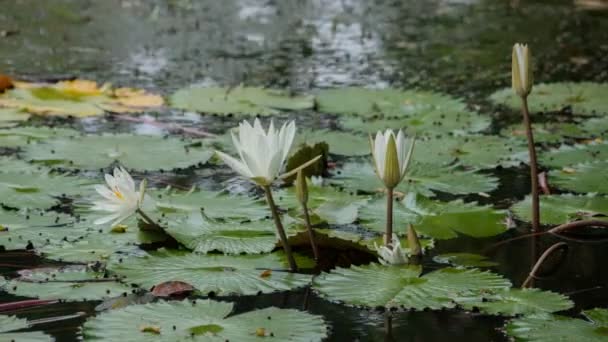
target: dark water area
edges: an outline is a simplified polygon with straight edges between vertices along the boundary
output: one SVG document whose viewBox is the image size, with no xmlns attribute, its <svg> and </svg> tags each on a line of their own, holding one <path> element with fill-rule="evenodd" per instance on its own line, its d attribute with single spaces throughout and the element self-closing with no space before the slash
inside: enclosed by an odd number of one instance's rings
<svg viewBox="0 0 608 342">
<path fill-rule="evenodd" d="M 495 130 L 521 119 L 516 112 L 490 106 L 486 95 L 510 84 L 511 47 L 514 42 L 528 42 L 535 50 L 535 82 L 580 81 L 608 82 L 608 8 L 591 10 L 577 5 L 578 1 L 414 0 L 226 0 L 222 1 L 166 0 L 0 0 L 0 43 L 0 73 L 27 80 L 47 80 L 79 78 L 156 91 L 166 95 L 189 84 L 256 85 L 302 91 L 328 87 L 357 86 L 412 88 L 440 91 L 466 100 L 469 106 L 495 119 Z M 327 301 L 307 288 L 296 291 L 257 296 L 217 298 L 236 302 L 236 313 L 271 306 L 302 309 L 324 316 L 331 328 L 329 341 L 508 341 L 501 331 L 506 319 L 458 310 L 411 312 L 388 312 L 359 309 Z M 595 307 L 608 307 L 608 275 L 603 266 L 608 257 L 608 245 L 573 236 L 567 248 L 534 286 L 569 295 L 576 305 L 568 314 Z M 519 221 L 517 227 L 499 236 L 480 239 L 465 237 L 438 241 L 422 262 L 426 272 L 441 267 L 432 261 L 434 255 L 452 252 L 484 253 L 499 264 L 491 269 L 511 280 L 515 288 L 521 285 L 541 252 L 559 240 L 546 235 L 495 246 L 498 242 L 522 235 L 530 228 Z M 80 317 L 36 325 L 32 330 L 43 330 L 61 341 L 77 341 L 80 326 L 100 302 L 57 303 L 8 313 L 33 320 L 83 313 Z M 473 195 L 470 199 L 505 209 L 529 192 L 529 179 L 524 167 L 490 171 L 500 179 L 500 187 L 487 198 Z M 207 131 L 221 133 L 238 123 L 239 118 L 223 118 L 169 109 L 149 114 L 162 122 L 176 122 L 189 127 L 204 127 Z M 219 189 L 228 177 L 209 168 L 185 174 L 169 175 L 156 173 L 149 175 L 152 185 L 177 184 L 186 188 L 196 184 Z M 86 132 L 110 132 L 165 133 L 162 129 L 141 123 L 118 122 L 102 117 L 62 123 Z M 18 269 L 57 264 L 23 251 L 0 252 L 0 275 L 13 276 Z M 299 118 L 297 113 L 285 115 L 297 119 L 299 126 L 332 127 L 332 119 Z M 0 303 L 26 299 L 0 292 Z"/>
</svg>

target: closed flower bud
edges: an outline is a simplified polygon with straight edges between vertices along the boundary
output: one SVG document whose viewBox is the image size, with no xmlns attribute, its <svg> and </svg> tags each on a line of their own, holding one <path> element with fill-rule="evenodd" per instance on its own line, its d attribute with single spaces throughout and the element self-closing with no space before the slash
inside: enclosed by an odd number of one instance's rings
<svg viewBox="0 0 608 342">
<path fill-rule="evenodd" d="M 299 170 L 297 174 L 296 183 L 295 182 L 296 190 L 296 196 L 299 202 L 303 205 L 307 204 L 308 198 L 308 193 L 307 182 L 306 178 L 303 174 L 302 170 Z"/>
<path fill-rule="evenodd" d="M 405 175 L 413 152 L 414 142 L 414 138 L 406 139 L 401 129 L 396 136 L 393 131 L 389 129 L 384 132 L 378 132 L 375 138 L 370 138 L 374 164 L 377 175 L 383 182 L 387 188 L 392 189 L 396 187 L 401 181 Z"/>
<path fill-rule="evenodd" d="M 513 46 L 512 59 L 512 87 L 516 94 L 522 97 L 526 97 L 531 92 L 533 84 L 533 80 L 531 66 L 531 58 L 530 51 L 527 45 L 517 43 Z"/>
</svg>

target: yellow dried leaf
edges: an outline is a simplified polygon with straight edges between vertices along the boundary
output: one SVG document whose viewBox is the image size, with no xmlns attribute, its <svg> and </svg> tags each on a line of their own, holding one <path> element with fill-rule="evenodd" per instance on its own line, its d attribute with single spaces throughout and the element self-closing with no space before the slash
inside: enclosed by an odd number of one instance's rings
<svg viewBox="0 0 608 342">
<path fill-rule="evenodd" d="M 264 337 L 266 336 L 266 332 L 265 328 L 257 328 L 255 333 L 256 335 L 256 336 L 260 337 Z"/>
<path fill-rule="evenodd" d="M 271 276 L 272 275 L 272 271 L 270 270 L 266 270 L 264 271 L 260 274 L 261 279 L 262 278 L 267 278 Z"/>
<path fill-rule="evenodd" d="M 158 335 L 161 333 L 161 328 L 157 326 L 147 325 L 144 325 L 140 326 L 140 332 L 148 333 L 152 333 Z"/>
<path fill-rule="evenodd" d="M 102 95 L 102 89 L 100 89 L 95 81 L 85 80 L 76 79 L 76 80 L 58 82 L 55 87 L 60 90 L 70 93 L 80 95 Z"/>
<path fill-rule="evenodd" d="M 125 233 L 127 230 L 128 226 L 123 224 L 119 224 L 114 226 L 111 228 L 111 233 Z"/>
</svg>

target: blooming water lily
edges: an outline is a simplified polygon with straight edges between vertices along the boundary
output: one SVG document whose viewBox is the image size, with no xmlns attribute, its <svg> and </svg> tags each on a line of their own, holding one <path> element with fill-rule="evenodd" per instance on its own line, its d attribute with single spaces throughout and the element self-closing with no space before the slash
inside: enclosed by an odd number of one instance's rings
<svg viewBox="0 0 608 342">
<path fill-rule="evenodd" d="M 98 185 L 94 188 L 103 198 L 103 200 L 95 201 L 92 209 L 98 211 L 106 212 L 109 214 L 96 220 L 94 224 L 103 224 L 112 221 L 112 226 L 116 225 L 133 215 L 141 206 L 145 196 L 145 181 L 141 182 L 138 190 L 132 177 L 123 167 L 114 169 L 113 174 L 105 174 L 106 185 Z"/>
</svg>

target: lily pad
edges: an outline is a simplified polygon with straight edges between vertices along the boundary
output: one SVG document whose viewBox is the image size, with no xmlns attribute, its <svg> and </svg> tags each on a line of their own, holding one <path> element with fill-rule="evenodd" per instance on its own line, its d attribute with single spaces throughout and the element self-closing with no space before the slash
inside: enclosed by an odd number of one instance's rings
<svg viewBox="0 0 608 342">
<path fill-rule="evenodd" d="M 510 336 L 519 339 L 535 342 L 574 341 L 598 342 L 602 341 L 606 341 L 608 334 L 608 309 L 603 309 L 597 308 L 591 310 L 583 311 L 586 320 L 555 315 L 542 314 L 526 316 L 512 320 L 506 325 L 506 333 Z"/>
<path fill-rule="evenodd" d="M 63 116 L 86 117 L 104 114 L 106 109 L 113 112 L 136 112 L 148 108 L 162 107 L 164 101 L 160 96 L 148 93 L 142 90 L 126 88 L 111 89 L 108 84 L 100 88 L 96 82 L 84 80 L 73 80 L 71 81 L 62 81 L 54 84 L 17 82 L 14 88 L 0 95 L 0 106 L 13 108 L 33 114 L 44 115 Z"/>
<path fill-rule="evenodd" d="M 396 226 L 395 231 L 405 230 L 408 223 L 413 224 L 418 233 L 437 239 L 447 239 L 454 238 L 461 234 L 477 237 L 485 237 L 497 235 L 505 231 L 506 227 L 504 223 L 505 213 L 488 206 L 479 206 L 474 202 L 466 203 L 461 200 L 446 202 L 435 201 L 418 196 L 415 200 L 411 199 L 415 196 L 408 196 L 402 201 L 398 201 L 393 204 L 393 221 Z M 386 199 L 382 198 L 370 202 L 361 209 L 360 216 L 363 226 L 378 232 L 384 232 L 386 221 L 385 215 L 386 211 Z"/>
<path fill-rule="evenodd" d="M 467 253 L 444 253 L 433 257 L 433 261 L 443 264 L 449 264 L 454 266 L 473 267 L 490 267 L 497 266 L 498 263 L 490 260 L 485 256 L 477 254 Z"/>
<path fill-rule="evenodd" d="M 583 121 L 581 125 L 582 130 L 596 137 L 603 137 L 608 135 L 608 116 L 597 118 L 589 118 Z"/>
<path fill-rule="evenodd" d="M 70 224 L 75 220 L 68 215 L 56 213 L 33 210 L 23 210 L 18 212 L 5 210 L 0 210 L 0 246 L 7 250 L 33 248 L 39 248 L 49 243 L 56 242 L 68 237 L 73 237 L 76 230 Z"/>
<path fill-rule="evenodd" d="M 510 288 L 510 282 L 499 275 L 474 269 L 445 268 L 422 275 L 420 266 L 384 266 L 377 264 L 370 264 L 365 266 L 353 266 L 349 268 L 338 268 L 328 273 L 323 273 L 314 280 L 314 287 L 320 294 L 328 299 L 340 301 L 352 305 L 371 307 L 400 308 L 416 310 L 450 308 L 455 306 L 455 300 L 465 297 L 469 298 L 476 297 L 482 298 L 483 293 L 504 290 Z"/>
<path fill-rule="evenodd" d="M 540 220 L 542 224 L 553 225 L 563 224 L 571 221 L 588 219 L 603 220 L 608 220 L 608 197 L 589 195 L 581 195 L 564 194 L 560 195 L 545 195 L 540 197 Z M 528 195 L 524 200 L 516 203 L 511 208 L 515 215 L 520 219 L 529 222 L 531 221 L 531 200 Z"/>
<path fill-rule="evenodd" d="M 222 87 L 191 87 L 179 90 L 171 96 L 170 101 L 171 105 L 176 108 L 205 113 L 225 115 L 231 114 L 266 115 L 273 115 L 277 114 L 282 110 L 298 110 L 311 109 L 314 105 L 314 98 L 308 95 L 300 96 L 295 96 L 281 90 L 267 89 L 262 88 L 238 86 L 234 88 Z"/>
<path fill-rule="evenodd" d="M 21 122 L 26 121 L 30 118 L 31 114 L 12 108 L 0 108 L 0 128 L 12 127 L 19 124 Z"/>
<path fill-rule="evenodd" d="M 379 115 L 396 116 L 414 116 L 435 111 L 442 111 L 448 113 L 458 113 L 466 110 L 466 105 L 461 101 L 442 94 L 430 92 L 418 91 L 406 91 L 395 89 L 372 89 L 351 87 L 347 88 L 326 89 L 316 92 L 319 111 L 326 113 L 337 114 L 350 114 L 371 117 Z"/>
<path fill-rule="evenodd" d="M 608 173 L 605 172 L 608 168 L 608 161 L 597 162 L 580 164 L 558 170 L 553 170 L 549 172 L 549 183 L 551 186 L 555 186 L 561 189 L 568 190 L 580 193 L 586 193 L 591 192 L 604 194 L 608 194 Z"/>
<path fill-rule="evenodd" d="M 578 144 L 573 146 L 567 145 L 563 145 L 556 149 L 541 153 L 539 157 L 539 160 L 541 164 L 551 167 L 559 168 L 582 163 L 608 160 L 608 142 L 594 142 L 596 141 L 586 144 Z"/>
<path fill-rule="evenodd" d="M 513 288 L 506 291 L 502 291 L 487 295 L 484 300 L 464 301 L 459 303 L 465 308 L 469 310 L 476 308 L 485 314 L 506 316 L 527 315 L 546 313 L 551 313 L 570 309 L 575 305 L 568 297 L 551 291 L 544 291 L 537 289 L 517 289 Z"/>
<path fill-rule="evenodd" d="M 51 171 L 43 165 L 38 165 L 29 163 L 19 159 L 13 157 L 1 156 L 0 159 L 0 168 L 1 172 L 16 172 L 32 174 L 33 173 L 45 173 Z"/>
<path fill-rule="evenodd" d="M 20 172 L 0 172 L 0 202 L 5 206 L 16 208 L 35 208 L 46 209 L 58 203 L 58 198 L 82 193 L 85 187 L 90 181 L 81 178 L 47 173 L 38 174 L 34 175 Z"/>
<path fill-rule="evenodd" d="M 585 137 L 586 133 L 580 125 L 573 123 L 562 123 L 551 122 L 547 123 L 533 123 L 533 131 L 535 143 L 556 143 L 561 142 L 569 138 L 578 138 Z M 501 135 L 510 138 L 516 138 L 527 142 L 526 130 L 522 123 L 504 128 L 500 131 Z"/>
<path fill-rule="evenodd" d="M 604 114 L 608 114 L 608 105 L 605 100 L 608 95 L 608 84 L 587 82 L 574 83 L 568 82 L 561 83 L 546 83 L 535 85 L 528 99 L 529 109 L 531 113 L 535 113 L 547 111 L 559 111 L 567 107 L 572 107 L 572 112 L 576 115 L 589 116 Z M 514 109 L 521 109 L 521 101 L 511 88 L 505 88 L 494 93 L 489 97 L 493 102 L 506 105 Z"/>
<path fill-rule="evenodd" d="M 265 220 L 239 222 L 241 221 L 215 221 L 208 218 L 204 218 L 200 213 L 191 213 L 190 215 L 169 221 L 166 232 L 187 248 L 196 252 L 207 253 L 211 251 L 218 251 L 228 254 L 239 254 L 243 253 L 254 254 L 271 252 L 276 246 L 278 239 L 275 232 L 275 227 L 273 221 L 269 219 Z"/>
<path fill-rule="evenodd" d="M 99 273 L 87 270 L 85 267 L 77 266 L 68 266 L 61 268 L 48 268 L 20 271 L 20 277 L 7 281 L 4 287 L 4 290 L 14 295 L 37 298 L 48 299 L 58 299 L 74 301 L 87 300 L 98 300 L 106 298 L 115 297 L 131 291 L 131 288 L 121 283 L 117 280 L 113 278 L 104 278 L 103 273 Z"/>
<path fill-rule="evenodd" d="M 498 187 L 498 181 L 495 177 L 478 173 L 473 170 L 464 170 L 457 166 L 441 166 L 418 163 L 414 163 L 401 184 L 395 190 L 404 193 L 416 192 L 429 197 L 435 196 L 435 191 L 456 194 L 464 194 L 484 192 L 490 192 Z M 340 168 L 334 171 L 330 182 L 336 185 L 352 191 L 375 192 L 384 191 L 384 187 L 375 172 L 371 163 L 347 162 Z"/>
<path fill-rule="evenodd" d="M 78 131 L 65 128 L 52 128 L 44 126 L 38 127 L 33 127 L 25 126 L 23 127 L 19 127 L 7 129 L 0 129 L 0 146 L 5 147 L 20 147 L 35 143 L 41 142 L 48 139 L 67 137 L 73 137 L 80 134 Z"/>
<path fill-rule="evenodd" d="M 126 277 L 125 281 L 137 284 L 142 287 L 148 289 L 157 284 L 168 281 L 182 281 L 190 284 L 204 294 L 212 292 L 220 296 L 233 295 L 252 295 L 259 292 L 264 293 L 290 290 L 309 284 L 311 277 L 307 275 L 288 272 L 286 258 L 280 253 L 257 255 L 230 256 L 224 255 L 206 255 L 177 251 L 161 250 L 157 252 L 150 252 L 147 256 L 126 258 L 121 262 L 113 262 L 107 267 L 122 276 Z M 299 267 L 304 268 L 313 264 L 312 260 L 299 256 L 296 260 Z M 264 270 L 272 270 L 268 276 Z"/>
<path fill-rule="evenodd" d="M 208 300 L 200 300 L 195 303 L 187 301 L 161 302 L 142 305 L 133 305 L 99 314 L 85 323 L 83 329 L 84 340 L 90 340 L 135 342 L 144 340 L 165 341 L 256 341 L 265 337 L 281 341 L 307 342 L 312 341 L 320 341 L 327 337 L 328 329 L 322 317 L 293 309 L 281 309 L 272 307 L 229 316 L 233 308 L 233 303 Z"/>
<path fill-rule="evenodd" d="M 296 147 L 302 144 L 306 144 L 312 146 L 323 141 L 329 145 L 329 153 L 332 154 L 344 156 L 363 156 L 371 154 L 369 138 L 364 135 L 359 135 L 346 132 L 327 130 L 306 130 L 297 134 L 294 145 Z"/>
<path fill-rule="evenodd" d="M 378 131 L 383 131 L 388 128 L 395 129 L 403 129 L 405 133 L 419 136 L 444 134 L 463 135 L 480 132 L 488 128 L 491 122 L 490 118 L 476 113 L 464 110 L 461 112 L 447 112 L 440 110 L 429 111 L 396 118 L 386 118 L 382 117 L 374 118 L 367 118 L 352 116 L 341 116 L 339 119 L 340 126 L 345 129 L 359 132 L 370 133 L 375 133 Z"/>
<path fill-rule="evenodd" d="M 31 332 L 18 332 L 19 330 L 26 329 L 30 327 L 26 320 L 18 318 L 15 316 L 0 315 L 0 340 L 4 341 L 27 342 L 38 342 L 53 341 L 53 338 L 39 331 Z"/>
<path fill-rule="evenodd" d="M 145 170 L 168 170 L 180 168 L 186 168 L 194 165 L 206 163 L 212 155 L 212 151 L 193 146 L 191 141 L 174 138 L 165 138 L 158 136 L 135 135 L 125 134 L 105 134 L 103 135 L 89 135 L 68 139 L 58 139 L 50 141 L 43 145 L 31 146 L 25 151 L 25 159 L 32 161 L 61 166 L 67 168 L 75 168 L 96 169 L 108 167 L 113 163 L 117 162 L 129 169 L 144 171 Z"/>
<path fill-rule="evenodd" d="M 253 220 L 257 220 L 269 217 L 271 214 L 267 206 L 263 201 L 245 196 L 230 195 L 225 192 L 217 192 L 200 190 L 191 192 L 178 192 L 156 191 L 150 192 L 151 196 L 154 197 L 157 209 L 166 213 L 181 213 L 198 212 L 202 210 L 207 217 L 214 219 Z"/>
</svg>

